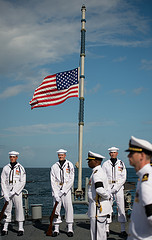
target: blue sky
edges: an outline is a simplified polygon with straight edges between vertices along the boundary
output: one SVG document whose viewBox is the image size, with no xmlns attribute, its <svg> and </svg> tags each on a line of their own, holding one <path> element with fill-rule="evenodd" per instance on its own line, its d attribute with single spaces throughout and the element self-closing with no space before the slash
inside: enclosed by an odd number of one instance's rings
<svg viewBox="0 0 152 240">
<path fill-rule="evenodd" d="M 78 159 L 78 120 L 79 98 L 72 98 L 57 106 L 31 110 L 29 104 L 35 89 L 47 75 L 79 67 L 80 53 L 81 7 L 84 3 L 86 7 L 86 47 L 85 70 L 85 102 L 83 150 L 83 167 L 87 167 L 86 158 L 89 150 L 99 153 L 108 158 L 108 148 L 112 146 L 120 147 L 119 158 L 123 160 L 128 168 L 127 154 L 123 151 L 128 147 L 129 140 L 132 135 L 152 142 L 152 114 L 151 109 L 152 97 L 151 93 L 152 85 L 152 2 L 148 0 L 136 0 L 132 1 L 118 0 L 90 0 L 86 1 L 76 0 L 30 0 L 14 1 L 0 0 L 0 50 L 1 54 L 0 61 L 0 106 L 1 110 L 0 125 L 0 168 L 8 162 L 8 152 L 12 149 L 20 152 L 19 162 L 26 167 L 50 167 L 57 159 L 56 151 L 60 148 L 68 149 L 67 158 L 75 164 Z"/>
</svg>

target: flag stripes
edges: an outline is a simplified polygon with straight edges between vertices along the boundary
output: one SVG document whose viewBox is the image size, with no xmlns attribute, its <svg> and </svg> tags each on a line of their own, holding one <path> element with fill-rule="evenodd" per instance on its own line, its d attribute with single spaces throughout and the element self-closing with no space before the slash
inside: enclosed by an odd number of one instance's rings
<svg viewBox="0 0 152 240">
<path fill-rule="evenodd" d="M 79 76 L 78 72 L 78 68 L 76 69 L 65 72 L 64 71 L 64 75 L 66 72 L 68 77 L 64 79 L 62 79 L 62 86 L 66 88 L 63 90 L 58 90 L 56 80 L 57 79 L 56 74 L 45 77 L 43 81 L 37 89 L 35 91 L 32 100 L 30 101 L 31 109 L 40 107 L 44 107 L 56 105 L 63 103 L 66 99 L 73 97 L 78 97 L 79 95 L 79 91 L 78 76 Z M 70 82 L 69 84 L 70 79 L 69 72 L 71 73 L 71 71 L 74 71 L 74 75 L 76 71 L 76 76 L 74 80 L 72 78 L 72 83 Z M 68 80 L 68 89 L 67 86 L 67 78 Z M 58 79 L 59 84 L 60 83 L 60 79 Z"/>
</svg>

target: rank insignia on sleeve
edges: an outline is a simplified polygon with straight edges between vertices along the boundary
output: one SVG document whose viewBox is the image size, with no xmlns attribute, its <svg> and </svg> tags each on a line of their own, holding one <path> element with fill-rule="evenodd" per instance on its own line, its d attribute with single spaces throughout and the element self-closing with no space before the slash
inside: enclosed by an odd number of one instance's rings
<svg viewBox="0 0 152 240">
<path fill-rule="evenodd" d="M 93 174 L 94 174 L 99 170 L 95 170 Z"/>
<path fill-rule="evenodd" d="M 149 173 L 145 173 L 147 174 L 144 174 L 142 178 L 142 182 L 147 181 L 149 176 Z"/>
</svg>

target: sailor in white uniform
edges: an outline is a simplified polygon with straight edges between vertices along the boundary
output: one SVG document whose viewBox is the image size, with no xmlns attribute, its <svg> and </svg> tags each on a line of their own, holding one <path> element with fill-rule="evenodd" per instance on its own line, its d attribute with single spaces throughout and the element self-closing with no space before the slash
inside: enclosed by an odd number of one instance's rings
<svg viewBox="0 0 152 240">
<path fill-rule="evenodd" d="M 11 221 L 11 216 L 12 206 L 14 203 L 15 207 L 15 211 L 16 219 L 19 223 L 18 232 L 17 236 L 22 236 L 24 232 L 23 224 L 24 218 L 23 206 L 22 199 L 22 191 L 25 185 L 26 181 L 26 175 L 24 167 L 19 163 L 17 161 L 19 153 L 15 151 L 10 151 L 12 152 L 9 152 L 10 163 L 5 166 L 4 167 L 1 174 L 1 186 L 2 194 L 4 198 L 8 203 L 5 213 L 6 217 L 4 221 L 4 226 L 1 235 L 7 235 L 8 233 L 8 225 Z"/>
<path fill-rule="evenodd" d="M 129 233 L 128 240 L 138 240 L 136 239 L 145 240 L 152 240 L 152 167 L 150 164 L 150 160 L 152 156 L 152 144 L 149 142 L 145 140 L 136 138 L 132 136 L 129 143 L 129 148 L 125 151 L 129 152 L 128 156 L 130 164 L 130 165 L 134 167 L 137 175 L 139 177 L 137 185 L 133 208 L 131 215 L 131 221 L 129 227 Z"/>
<path fill-rule="evenodd" d="M 55 237 L 59 235 L 59 224 L 62 223 L 60 213 L 62 203 L 65 210 L 66 220 L 68 230 L 67 234 L 69 238 L 73 236 L 73 208 L 71 195 L 71 191 L 74 181 L 74 168 L 72 163 L 66 159 L 66 154 L 67 150 L 61 149 L 57 151 L 58 155 L 59 161 L 54 164 L 51 168 L 50 175 L 52 191 L 52 195 L 54 198 L 54 204 L 56 200 L 58 203 L 55 215 L 57 216 L 54 221 L 54 226 L 55 228 L 52 236 Z"/>
<path fill-rule="evenodd" d="M 107 239 L 106 230 L 106 225 L 107 215 L 111 212 L 110 195 L 111 193 L 107 177 L 102 168 L 101 167 L 101 161 L 102 161 L 104 157 L 102 155 L 89 151 L 87 161 L 88 159 L 88 166 L 93 170 L 89 181 L 88 190 L 89 207 L 88 211 L 88 215 L 90 218 L 90 225 L 91 239 L 94 240 L 98 239 L 99 240 L 103 240 Z"/>
<path fill-rule="evenodd" d="M 102 168 L 105 172 L 107 175 L 108 179 L 111 189 L 113 200 L 115 199 L 117 205 L 118 211 L 118 222 L 122 223 L 121 224 L 121 230 L 120 237 L 126 237 L 127 235 L 126 231 L 125 230 L 125 226 L 126 218 L 125 213 L 124 194 L 124 185 L 126 181 L 126 169 L 125 165 L 123 161 L 118 159 L 117 157 L 119 148 L 113 147 L 111 147 L 107 150 L 109 150 L 109 154 L 111 158 L 103 163 Z M 109 235 L 109 224 L 111 221 L 111 216 L 109 221 L 106 226 L 107 235 Z M 111 203 L 113 202 L 112 200 Z"/>
</svg>

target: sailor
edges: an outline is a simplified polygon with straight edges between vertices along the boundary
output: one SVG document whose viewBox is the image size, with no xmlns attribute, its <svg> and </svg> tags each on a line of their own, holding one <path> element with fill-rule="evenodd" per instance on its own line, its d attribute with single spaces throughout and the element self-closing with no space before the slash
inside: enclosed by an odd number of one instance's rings
<svg viewBox="0 0 152 240">
<path fill-rule="evenodd" d="M 103 163 L 102 168 L 105 172 L 107 175 L 109 181 L 110 187 L 111 185 L 111 190 L 113 201 L 111 201 L 112 204 L 115 199 L 117 205 L 118 213 L 118 222 L 122 223 L 121 224 L 121 230 L 120 237 L 122 237 L 122 238 L 127 236 L 127 234 L 125 230 L 125 226 L 126 218 L 125 213 L 124 194 L 124 185 L 126 181 L 126 169 L 125 165 L 123 161 L 118 159 L 117 157 L 119 148 L 115 147 L 110 147 L 108 150 L 111 158 Z M 106 226 L 107 235 L 109 236 L 109 224 L 111 221 L 111 215 L 110 218 Z"/>
<path fill-rule="evenodd" d="M 150 160 L 152 156 L 152 144 L 149 142 L 145 140 L 136 138 L 132 136 L 129 142 L 129 148 L 125 151 L 130 153 L 128 155 L 130 165 L 134 167 L 137 175 L 139 177 L 136 190 L 132 213 L 131 214 L 131 221 L 129 227 L 129 233 L 128 240 L 141 239 L 147 240 L 151 240 L 152 238 L 152 167 L 150 164 Z"/>
<path fill-rule="evenodd" d="M 66 221 L 68 229 L 67 236 L 72 238 L 73 234 L 73 208 L 72 204 L 71 191 L 74 181 L 74 168 L 72 163 L 66 159 L 66 155 L 67 151 L 63 149 L 59 149 L 57 152 L 59 161 L 54 164 L 51 168 L 50 175 L 52 191 L 52 195 L 54 198 L 54 205 L 56 200 L 58 203 L 55 214 L 56 217 L 54 221 L 54 226 L 55 228 L 52 236 L 55 237 L 59 235 L 59 224 L 62 223 L 60 213 L 62 203 L 65 210 L 66 220 Z"/>
<path fill-rule="evenodd" d="M 25 185 L 26 181 L 26 175 L 24 167 L 19 163 L 17 161 L 19 153 L 15 151 L 10 151 L 12 152 L 9 152 L 10 163 L 5 166 L 4 167 L 1 174 L 1 186 L 2 194 L 4 198 L 8 203 L 5 213 L 6 217 L 4 221 L 4 226 L 1 235 L 3 236 L 8 234 L 8 226 L 11 221 L 11 215 L 12 207 L 13 203 L 15 205 L 15 209 L 16 221 L 18 221 L 18 231 L 17 236 L 22 236 L 24 232 L 23 224 L 24 218 L 23 206 L 22 201 L 22 191 Z"/>
<path fill-rule="evenodd" d="M 103 159 L 105 157 L 99 154 L 89 151 L 87 161 L 88 159 L 88 166 L 93 169 L 92 170 L 92 174 L 89 181 L 88 190 L 89 207 L 88 211 L 88 215 L 90 218 L 90 224 L 91 240 L 100 239 L 104 240 L 107 239 L 106 230 L 106 225 L 107 215 L 111 212 L 110 195 L 111 191 L 109 186 L 107 177 L 101 167 L 101 163 Z"/>
</svg>

